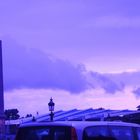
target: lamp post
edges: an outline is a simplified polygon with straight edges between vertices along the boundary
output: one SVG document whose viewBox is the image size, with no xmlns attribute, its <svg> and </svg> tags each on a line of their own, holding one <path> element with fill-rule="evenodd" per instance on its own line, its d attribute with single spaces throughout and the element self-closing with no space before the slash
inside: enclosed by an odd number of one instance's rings
<svg viewBox="0 0 140 140">
<path fill-rule="evenodd" d="M 50 121 L 53 121 L 54 113 L 53 114 L 55 103 L 54 104 L 53 100 L 51 96 L 50 102 L 48 104 L 49 109 L 50 113 Z"/>
</svg>

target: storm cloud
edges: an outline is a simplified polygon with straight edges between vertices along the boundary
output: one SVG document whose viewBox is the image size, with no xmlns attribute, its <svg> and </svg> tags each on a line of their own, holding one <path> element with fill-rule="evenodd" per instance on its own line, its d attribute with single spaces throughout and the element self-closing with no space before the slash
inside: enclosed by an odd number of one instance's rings
<svg viewBox="0 0 140 140">
<path fill-rule="evenodd" d="M 87 83 L 86 79 L 83 74 L 84 70 L 83 66 L 79 65 L 75 66 L 70 63 L 70 62 L 63 60 L 57 59 L 38 50 L 34 49 L 28 49 L 22 46 L 21 46 L 13 40 L 9 38 L 10 39 L 4 40 L 3 41 L 3 50 L 4 80 L 4 86 L 5 90 L 9 89 L 24 88 L 40 88 L 61 89 L 70 91 L 72 93 L 78 93 L 85 90 L 87 87 Z"/>
<path fill-rule="evenodd" d="M 117 92 L 118 91 L 123 91 L 124 87 L 124 84 L 122 82 L 118 81 L 117 82 L 112 80 L 112 79 L 109 78 L 105 75 L 100 73 L 94 72 L 90 71 L 92 72 L 88 72 L 88 78 L 91 85 L 93 85 L 93 87 L 97 87 L 95 88 L 99 87 L 104 89 L 106 93 L 113 94 Z"/>
<path fill-rule="evenodd" d="M 87 90 L 88 89 L 92 89 L 101 88 L 108 94 L 114 94 L 119 91 L 123 92 L 124 88 L 127 86 L 131 86 L 133 87 L 135 85 L 139 86 L 140 82 L 139 78 L 140 72 L 128 72 L 117 74 L 105 74 L 92 71 L 87 71 L 85 66 L 81 64 L 75 64 L 75 65 L 69 61 L 56 58 L 56 57 L 46 53 L 40 50 L 41 49 L 30 48 L 21 45 L 11 38 L 6 36 L 2 38 L 3 42 L 3 57 L 4 85 L 4 89 L 6 90 L 21 89 L 27 88 L 32 89 L 57 89 L 69 91 L 71 93 L 81 93 Z M 136 96 L 136 91 L 132 91 Z"/>
<path fill-rule="evenodd" d="M 32 48 L 27 48 L 23 46 L 22 46 L 12 39 L 8 37 L 7 37 L 3 39 L 3 50 L 4 82 L 4 86 L 5 90 L 9 90 L 22 88 L 26 88 L 41 89 L 41 88 L 48 89 L 60 89 L 68 91 L 71 93 L 80 93 L 86 90 L 87 89 L 95 88 L 99 87 L 104 89 L 106 93 L 110 93 L 112 94 L 123 89 L 123 87 L 119 84 L 111 80 L 107 77 L 100 73 L 87 71 L 84 65 L 74 65 L 68 61 L 66 60 L 59 59 L 45 53 L 38 49 Z"/>
<path fill-rule="evenodd" d="M 135 89 L 134 88 L 133 92 L 137 98 L 140 98 L 140 87 L 139 87 Z"/>
</svg>

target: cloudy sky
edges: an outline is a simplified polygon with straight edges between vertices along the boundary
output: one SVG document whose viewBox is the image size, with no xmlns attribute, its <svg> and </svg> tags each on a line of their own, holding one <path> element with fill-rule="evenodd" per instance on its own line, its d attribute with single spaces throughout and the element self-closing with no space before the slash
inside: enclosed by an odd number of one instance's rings
<svg viewBox="0 0 140 140">
<path fill-rule="evenodd" d="M 57 1 L 43 0 L 26 0 L 22 1 L 14 0 L 1 1 L 0 6 L 0 38 L 3 42 L 3 53 L 4 85 L 5 93 L 4 97 L 5 101 L 5 109 L 14 108 L 18 108 L 21 114 L 33 113 L 37 112 L 44 113 L 48 112 L 48 108 L 47 104 L 50 98 L 53 97 L 56 104 L 56 110 L 62 109 L 64 110 L 76 108 L 82 109 L 91 107 L 96 108 L 101 107 L 113 109 L 136 109 L 136 106 L 140 104 L 140 77 L 140 54 L 139 56 L 140 48 L 139 49 L 140 41 L 140 12 L 139 8 L 140 2 L 139 0 L 131 1 L 133 0 L 85 0 L 81 1 L 69 0 L 66 1 L 62 0 Z"/>
</svg>

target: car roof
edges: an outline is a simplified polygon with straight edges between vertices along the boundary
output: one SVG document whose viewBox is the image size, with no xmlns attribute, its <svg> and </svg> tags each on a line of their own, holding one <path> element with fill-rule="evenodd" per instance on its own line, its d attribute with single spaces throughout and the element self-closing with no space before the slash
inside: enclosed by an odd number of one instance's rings
<svg viewBox="0 0 140 140">
<path fill-rule="evenodd" d="M 116 122 L 112 121 L 114 122 L 104 121 L 97 121 L 93 122 L 89 121 L 56 121 L 54 122 L 36 122 L 21 124 L 20 127 L 27 127 L 42 126 L 69 126 L 77 128 L 81 128 L 91 126 L 104 126 L 108 125 L 123 126 L 127 126 L 136 127 L 140 127 L 140 125 L 138 124 L 131 123 L 121 122 Z"/>
</svg>

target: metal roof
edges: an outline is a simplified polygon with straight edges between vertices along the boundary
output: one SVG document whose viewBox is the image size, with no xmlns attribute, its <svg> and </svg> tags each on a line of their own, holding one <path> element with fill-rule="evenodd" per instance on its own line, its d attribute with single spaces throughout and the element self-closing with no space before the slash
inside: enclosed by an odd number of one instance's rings
<svg viewBox="0 0 140 140">
<path fill-rule="evenodd" d="M 81 110 L 75 109 L 74 109 L 66 111 L 61 110 L 54 112 L 54 121 L 78 121 L 87 120 L 91 120 L 93 119 L 94 121 L 94 118 L 98 118 L 100 120 L 105 120 L 103 119 L 108 117 L 108 116 L 112 117 L 117 116 L 122 116 L 131 114 L 136 113 L 140 113 L 140 111 L 134 110 L 118 110 L 102 109 L 96 109 L 90 108 L 88 109 Z M 17 120 L 10 120 L 6 121 L 6 124 L 16 124 L 27 123 L 32 122 L 33 117 L 30 117 L 26 118 L 21 118 Z M 35 116 L 36 122 L 42 122 L 49 121 L 50 119 L 50 113 L 46 113 L 48 114 L 39 115 Z"/>
</svg>

